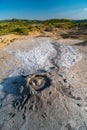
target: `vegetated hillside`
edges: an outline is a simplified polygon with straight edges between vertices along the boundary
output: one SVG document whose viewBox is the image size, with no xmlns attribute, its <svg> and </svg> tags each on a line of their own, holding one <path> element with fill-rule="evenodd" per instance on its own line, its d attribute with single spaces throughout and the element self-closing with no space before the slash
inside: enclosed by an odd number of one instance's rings
<svg viewBox="0 0 87 130">
<path fill-rule="evenodd" d="M 87 19 L 82 19 L 84 20 L 72 20 L 77 23 L 82 23 L 86 22 L 87 24 Z"/>
<path fill-rule="evenodd" d="M 78 24 L 79 27 L 82 27 L 87 26 L 87 19 L 83 19 L 85 20 L 74 20 L 74 22 Z"/>
<path fill-rule="evenodd" d="M 3 35 L 11 33 L 15 34 L 19 34 L 26 35 L 30 32 L 33 31 L 40 31 L 40 32 L 44 31 L 48 31 L 48 32 L 53 30 L 55 28 L 69 29 L 77 25 L 77 23 L 73 22 L 75 21 L 64 19 L 53 19 L 41 21 L 39 20 L 27 20 L 23 19 L 25 20 L 13 19 L 11 20 L 4 20 L 0 21 L 0 35 Z"/>
</svg>

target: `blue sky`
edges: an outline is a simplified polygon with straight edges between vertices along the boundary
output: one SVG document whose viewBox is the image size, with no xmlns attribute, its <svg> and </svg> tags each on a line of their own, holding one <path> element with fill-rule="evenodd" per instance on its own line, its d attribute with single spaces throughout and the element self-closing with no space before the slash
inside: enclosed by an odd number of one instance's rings
<svg viewBox="0 0 87 130">
<path fill-rule="evenodd" d="M 59 18 L 76 19 L 87 19 L 87 0 L 0 0 L 0 19 L 10 19 L 14 18 L 25 19 L 39 19 L 43 20 L 44 19 Z"/>
</svg>

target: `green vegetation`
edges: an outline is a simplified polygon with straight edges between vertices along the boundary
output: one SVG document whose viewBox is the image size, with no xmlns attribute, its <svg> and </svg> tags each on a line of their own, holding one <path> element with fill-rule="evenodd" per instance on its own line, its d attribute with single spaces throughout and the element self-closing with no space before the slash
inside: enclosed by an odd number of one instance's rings
<svg viewBox="0 0 87 130">
<path fill-rule="evenodd" d="M 81 27 L 87 27 L 87 20 L 74 20 L 75 24 L 76 22 L 78 26 Z"/>
<path fill-rule="evenodd" d="M 77 25 L 78 24 L 74 21 L 63 19 L 54 19 L 41 21 L 37 20 L 25 20 L 13 19 L 11 20 L 4 20 L 0 21 L 0 35 L 10 34 L 10 33 L 23 35 L 27 35 L 29 32 L 34 31 L 42 31 L 40 32 L 45 31 L 51 31 L 55 28 L 68 29 L 69 29 Z"/>
<path fill-rule="evenodd" d="M 46 24 L 48 27 L 52 27 L 55 28 L 53 27 L 58 28 L 66 29 L 71 28 L 76 25 L 76 23 L 70 20 L 60 19 L 54 19 L 50 20 L 46 20 L 43 22 L 45 26 Z"/>
</svg>

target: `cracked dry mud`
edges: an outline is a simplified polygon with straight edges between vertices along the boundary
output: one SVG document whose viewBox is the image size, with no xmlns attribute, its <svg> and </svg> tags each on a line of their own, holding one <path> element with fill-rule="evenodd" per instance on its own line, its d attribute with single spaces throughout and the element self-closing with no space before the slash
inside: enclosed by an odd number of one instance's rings
<svg viewBox="0 0 87 130">
<path fill-rule="evenodd" d="M 1 71 L 0 78 L 0 130 L 57 130 L 87 130 L 87 47 L 79 45 L 80 41 L 76 40 L 77 42 L 76 44 L 74 39 L 67 43 L 63 40 L 64 41 L 56 41 L 51 38 L 41 37 L 36 38 L 30 38 L 23 40 L 15 41 L 6 47 L 0 50 L 0 73 Z"/>
</svg>

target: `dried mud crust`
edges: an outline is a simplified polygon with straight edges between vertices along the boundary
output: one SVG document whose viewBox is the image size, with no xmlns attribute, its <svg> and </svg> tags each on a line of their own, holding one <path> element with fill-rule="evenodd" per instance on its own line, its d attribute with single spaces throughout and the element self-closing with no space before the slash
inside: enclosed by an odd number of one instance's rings
<svg viewBox="0 0 87 130">
<path fill-rule="evenodd" d="M 1 119 L 4 115 L 5 120 L 8 117 L 8 113 L 9 115 L 10 121 L 5 123 L 5 121 L 3 127 L 2 125 L 0 126 L 4 128 L 1 130 L 9 129 L 17 130 L 16 129 L 22 130 L 26 129 L 27 130 L 32 130 L 39 129 L 37 130 L 46 129 L 44 130 L 62 129 L 67 130 L 71 129 L 76 130 L 85 128 L 84 126 L 87 121 L 87 106 L 86 101 L 87 103 L 87 97 L 85 103 L 85 107 L 84 104 L 82 94 L 86 95 L 85 93 L 86 91 L 86 86 L 84 92 L 82 93 L 83 89 L 83 87 L 81 91 L 81 84 L 79 85 L 80 91 L 78 91 L 77 84 L 80 82 L 77 82 L 81 80 L 83 86 L 83 81 L 81 78 L 81 75 L 83 77 L 87 75 L 79 72 L 85 71 L 84 72 L 86 73 L 85 69 L 86 67 L 85 63 L 83 68 L 82 62 L 81 67 L 79 62 L 77 65 L 78 67 L 73 66 L 75 70 L 74 69 L 73 73 L 70 67 L 70 72 L 65 71 L 65 65 L 64 67 L 64 71 L 63 69 L 59 72 L 60 69 L 57 64 L 59 62 L 55 59 L 60 59 L 61 63 L 65 61 L 66 64 L 69 60 L 70 61 L 72 62 L 74 58 L 75 60 L 74 54 L 78 56 L 78 53 L 73 53 L 73 48 L 72 50 L 69 46 L 68 49 L 63 46 L 62 45 L 62 49 L 65 48 L 65 51 L 63 49 L 61 52 L 66 52 L 61 61 L 61 57 L 58 58 L 58 55 L 62 53 L 56 53 L 56 54 L 51 61 L 54 67 L 50 68 L 49 72 L 53 71 L 53 74 L 47 75 L 48 71 L 47 70 L 43 73 L 31 72 L 34 74 L 30 75 L 30 71 L 27 70 L 26 67 L 28 65 L 29 68 L 29 64 L 24 64 L 24 68 L 22 68 L 21 64 L 25 62 L 24 61 L 21 63 L 21 57 L 16 61 L 15 53 L 13 53 L 15 57 L 11 56 L 14 61 L 12 59 L 12 68 L 16 69 L 13 69 L 17 71 L 13 74 L 11 71 L 12 77 L 6 79 L 8 80 L 4 81 L 4 86 L 5 90 L 2 91 L 8 90 L 6 89 L 8 88 L 12 90 L 13 91 L 8 91 L 8 96 L 12 94 L 13 99 L 11 101 L 10 100 L 11 106 L 13 102 L 12 110 L 6 107 L 8 106 L 5 107 L 7 111 L 1 113 Z M 9 56 L 7 55 L 8 56 L 4 59 L 8 58 L 7 63 L 9 63 L 6 70 L 3 66 L 1 76 L 2 78 L 2 73 L 7 70 L 8 70 L 9 66 L 11 68 L 9 61 Z M 26 50 L 23 56 L 25 55 L 24 60 L 29 60 L 26 58 L 30 56 L 31 55 L 26 54 Z M 63 61 L 65 54 L 66 56 L 70 55 L 72 56 L 70 60 L 69 59 L 68 57 L 66 58 L 68 59 L 64 60 Z M 37 59 L 40 59 L 39 54 L 36 50 L 36 54 L 32 56 L 38 56 Z M 18 75 L 14 81 L 14 76 L 18 74 L 17 72 L 18 72 L 20 73 L 20 77 Z M 1 59 L 1 67 L 6 64 L 4 64 Z M 40 53 L 42 59 L 45 53 L 45 51 L 42 56 Z M 33 62 L 36 68 L 36 59 L 35 62 Z M 38 63 L 43 63 L 41 62 L 45 60 L 43 59 Z M 41 69 L 45 70 L 43 69 L 45 68 L 39 68 L 40 72 L 41 72 Z M 25 79 L 24 83 L 22 83 L 23 79 Z M 17 127 L 15 128 L 14 128 L 15 123 Z M 16 67 L 15 67 L 15 63 L 18 63 L 17 64 Z M 22 69 L 22 73 L 18 71 L 20 70 L 21 71 Z M 69 53 L 67 54 L 67 52 L 66 51 L 71 52 Z M 48 55 L 50 55 L 54 52 L 52 52 Z M 15 68 L 19 66 L 19 69 Z M 50 48 L 49 51 L 47 50 L 48 53 L 51 49 Z M 17 89 L 17 95 L 16 92 L 16 87 Z M 25 46 L 25 42 L 24 44 L 23 48 Z M 57 49 L 58 52 L 60 52 L 59 50 Z M 9 100 L 10 96 L 8 99 L 6 98 L 8 100 Z M 57 46 L 56 44 L 55 49 Z M 85 80 L 84 81 L 86 81 L 86 77 Z M 25 122 L 25 124 L 22 123 Z M 42 126 L 41 125 L 43 125 L 43 129 Z M 47 43 L 45 46 L 46 47 Z M 46 50 L 45 48 L 43 49 Z M 39 50 L 41 49 L 36 49 Z M 49 65 L 48 63 L 47 66 Z M 60 79 L 61 76 L 61 81 Z M 74 82 L 73 84 L 71 83 Z M 14 122 L 11 121 L 13 120 Z M 6 116 L 7 113 L 7 117 Z"/>
</svg>

